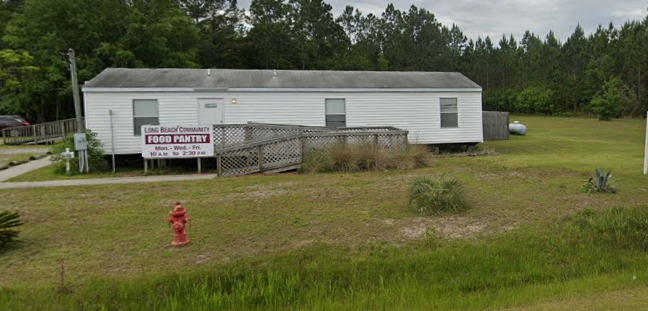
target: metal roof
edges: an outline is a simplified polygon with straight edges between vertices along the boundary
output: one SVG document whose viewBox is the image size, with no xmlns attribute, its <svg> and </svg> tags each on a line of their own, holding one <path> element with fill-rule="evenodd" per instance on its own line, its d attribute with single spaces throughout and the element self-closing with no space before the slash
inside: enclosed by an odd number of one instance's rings
<svg viewBox="0 0 648 311">
<path fill-rule="evenodd" d="M 222 89 L 372 89 L 481 89 L 481 87 L 460 73 L 454 72 L 407 72 L 385 71 L 313 71 L 291 70 L 253 70 L 231 69 L 143 69 L 107 68 L 94 78 L 84 84 L 84 89 L 95 88 L 163 88 Z"/>
</svg>

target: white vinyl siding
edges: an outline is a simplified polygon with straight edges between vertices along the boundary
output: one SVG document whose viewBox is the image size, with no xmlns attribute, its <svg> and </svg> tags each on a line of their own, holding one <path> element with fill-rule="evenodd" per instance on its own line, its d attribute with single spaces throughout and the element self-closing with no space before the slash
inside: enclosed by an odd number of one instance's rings
<svg viewBox="0 0 648 311">
<path fill-rule="evenodd" d="M 198 123 L 197 98 L 203 96 L 190 93 L 172 93 L 168 92 L 152 93 L 137 93 L 133 92 L 107 93 L 84 93 L 84 106 L 86 127 L 96 133 L 103 144 L 104 152 L 109 155 L 113 147 L 111 140 L 109 111 L 113 110 L 114 149 L 116 154 L 132 154 L 141 153 L 141 136 L 134 136 L 134 122 L 133 99 L 154 98 L 158 100 L 158 118 L 159 124 L 172 124 L 189 125 Z"/>
<path fill-rule="evenodd" d="M 331 98 L 327 98 L 325 101 L 325 126 L 330 127 L 346 127 L 346 108 L 345 99 L 341 99 L 337 98 L 335 99 Z"/>
<path fill-rule="evenodd" d="M 409 142 L 420 144 L 467 143 L 483 142 L 482 129 L 481 91 L 457 91 L 451 92 L 334 92 L 177 92 L 92 92 L 84 93 L 86 126 L 97 133 L 107 154 L 111 151 L 109 110 L 113 111 L 116 154 L 132 154 L 141 152 L 141 139 L 133 134 L 134 123 L 133 116 L 133 99 L 154 98 L 158 100 L 159 124 L 198 124 L 198 98 L 225 98 L 223 121 L 226 124 L 240 124 L 250 122 L 271 123 L 316 126 L 326 125 L 326 110 L 325 99 L 330 98 L 343 98 L 345 103 L 345 119 L 347 127 L 370 126 L 392 126 L 409 131 Z M 440 98 L 457 98 L 457 128 L 441 128 Z M 231 103 L 231 98 L 237 98 L 236 104 Z"/>
<path fill-rule="evenodd" d="M 458 107 L 457 98 L 440 98 L 440 124 L 441 128 L 458 128 Z"/>
<path fill-rule="evenodd" d="M 146 125 L 159 125 L 159 114 L 158 101 L 155 99 L 133 99 L 133 113 L 134 135 L 139 136 L 141 135 L 141 126 Z"/>
</svg>

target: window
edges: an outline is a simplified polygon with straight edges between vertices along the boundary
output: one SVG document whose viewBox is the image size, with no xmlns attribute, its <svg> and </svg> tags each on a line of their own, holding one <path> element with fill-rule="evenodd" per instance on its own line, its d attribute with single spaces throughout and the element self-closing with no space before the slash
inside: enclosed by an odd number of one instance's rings
<svg viewBox="0 0 648 311">
<path fill-rule="evenodd" d="M 154 99 L 134 99 L 133 102 L 133 113 L 134 135 L 139 137 L 141 134 L 141 125 L 159 125 L 158 108 L 158 101 Z"/>
<path fill-rule="evenodd" d="M 345 99 L 325 99 L 325 110 L 326 118 L 325 122 L 327 127 L 346 127 L 346 118 Z"/>
<path fill-rule="evenodd" d="M 458 117 L 457 98 L 441 98 L 440 105 L 441 124 L 441 128 L 458 128 Z"/>
</svg>

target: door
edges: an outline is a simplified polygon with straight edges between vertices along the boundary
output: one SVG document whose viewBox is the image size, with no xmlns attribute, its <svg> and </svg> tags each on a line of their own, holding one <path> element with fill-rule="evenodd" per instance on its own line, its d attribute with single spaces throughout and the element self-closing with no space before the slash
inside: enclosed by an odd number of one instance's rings
<svg viewBox="0 0 648 311">
<path fill-rule="evenodd" d="M 220 98 L 211 98 L 207 99 L 198 99 L 198 116 L 199 124 L 203 125 L 222 124 L 223 122 L 223 117 L 224 99 Z"/>
</svg>

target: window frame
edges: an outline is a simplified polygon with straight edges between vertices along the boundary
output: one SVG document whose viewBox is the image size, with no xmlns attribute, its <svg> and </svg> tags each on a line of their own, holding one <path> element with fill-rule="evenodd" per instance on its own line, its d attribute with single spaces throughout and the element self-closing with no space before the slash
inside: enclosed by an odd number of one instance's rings
<svg viewBox="0 0 648 311">
<path fill-rule="evenodd" d="M 443 129 L 454 129 L 459 128 L 459 116 L 458 101 L 458 97 L 443 97 L 439 99 L 440 124 L 440 128 Z M 443 109 L 443 104 L 444 100 L 454 100 L 455 110 L 454 112 L 444 112 Z M 456 116 L 455 120 L 456 124 L 452 126 L 444 126 L 444 114 L 447 115 L 456 115 Z"/>
<path fill-rule="evenodd" d="M 132 99 L 132 109 L 133 131 L 133 136 L 141 136 L 141 125 L 159 125 L 159 99 L 143 98 L 138 98 L 136 99 Z M 140 116 L 136 115 L 136 105 L 138 101 L 154 101 L 155 105 L 156 115 L 154 116 Z M 138 128 L 136 120 L 139 119 L 152 119 L 153 117 L 157 120 L 151 123 L 141 124 Z"/>
<path fill-rule="evenodd" d="M 346 105 L 346 98 L 325 98 L 324 104 L 325 112 L 325 126 L 328 127 L 346 127 L 347 125 L 347 121 L 346 116 L 347 112 Z M 343 113 L 329 113 L 328 108 L 328 101 L 331 100 L 341 100 L 343 105 Z M 343 116 L 343 121 L 336 120 L 334 121 L 329 121 L 329 116 Z M 328 124 L 330 123 L 343 123 L 343 125 L 341 126 L 333 126 Z"/>
</svg>

